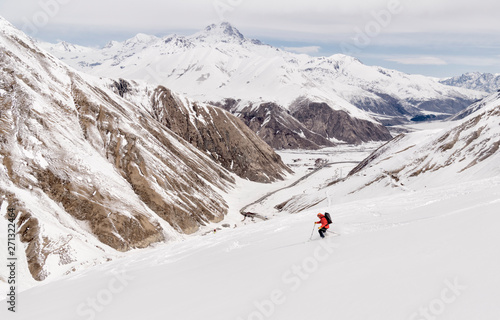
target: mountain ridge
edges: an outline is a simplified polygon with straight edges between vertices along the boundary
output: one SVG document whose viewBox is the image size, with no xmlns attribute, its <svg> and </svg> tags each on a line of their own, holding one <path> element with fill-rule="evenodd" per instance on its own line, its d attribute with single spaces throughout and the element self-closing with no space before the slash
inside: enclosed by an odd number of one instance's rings
<svg viewBox="0 0 500 320">
<path fill-rule="evenodd" d="M 272 149 L 230 113 L 215 107 L 199 105 L 199 111 L 192 110 L 197 106 L 170 92 L 173 104 L 152 104 L 156 86 L 147 86 L 121 79 L 101 78 L 81 73 L 55 58 L 4 19 L 0 19 L 0 177 L 1 206 L 13 207 L 19 238 L 18 251 L 19 273 L 27 277 L 26 281 L 41 281 L 113 259 L 126 251 L 150 247 L 157 243 L 180 239 L 195 232 L 203 225 L 224 220 L 229 205 L 223 196 L 235 187 L 237 173 L 246 179 L 267 182 L 283 179 L 290 171 Z M 170 113 L 169 121 L 183 125 L 189 123 L 186 132 L 159 120 L 162 113 Z M 193 142 L 200 141 L 198 133 L 213 139 L 200 147 Z M 245 152 L 250 154 L 249 158 L 241 157 Z M 2 273 L 0 280 L 6 279 Z"/>
<path fill-rule="evenodd" d="M 288 52 L 247 38 L 228 22 L 209 26 L 204 30 L 189 36 L 168 35 L 143 48 L 130 50 L 122 43 L 111 49 L 96 49 L 76 55 L 58 51 L 54 45 L 43 44 L 49 51 L 78 69 L 99 76 L 112 75 L 116 78 L 140 79 L 164 85 L 201 102 L 222 102 L 225 98 L 240 101 L 232 112 L 254 105 L 270 102 L 276 103 L 287 110 L 297 98 L 303 96 L 314 102 L 327 103 L 332 109 L 346 111 L 351 117 L 388 124 L 406 122 L 413 117 L 422 114 L 454 114 L 487 95 L 483 92 L 442 85 L 435 78 L 407 74 L 394 70 L 363 65 L 358 59 L 340 54 L 335 54 L 328 57 L 316 57 Z"/>
<path fill-rule="evenodd" d="M 291 213 L 296 213 L 315 206 L 322 207 L 330 204 L 324 196 L 332 193 L 341 201 L 350 201 L 375 195 L 384 196 L 394 194 L 407 195 L 419 190 L 442 187 L 465 182 L 473 182 L 500 176 L 499 164 L 500 158 L 500 93 L 495 93 L 484 99 L 471 109 L 471 112 L 460 119 L 444 123 L 442 128 L 423 130 L 399 135 L 376 150 L 350 171 L 346 177 L 322 186 L 317 190 L 294 194 L 287 193 L 275 198 L 275 210 Z"/>
<path fill-rule="evenodd" d="M 439 82 L 447 85 L 477 90 L 483 91 L 488 93 L 492 93 L 500 89 L 500 74 L 485 73 L 475 72 L 470 72 L 457 76 L 440 80 Z"/>
</svg>

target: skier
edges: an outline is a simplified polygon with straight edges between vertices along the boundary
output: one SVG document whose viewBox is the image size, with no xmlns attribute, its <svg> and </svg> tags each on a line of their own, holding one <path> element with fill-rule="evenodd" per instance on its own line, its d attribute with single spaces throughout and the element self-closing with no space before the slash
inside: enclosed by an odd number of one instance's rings
<svg viewBox="0 0 500 320">
<path fill-rule="evenodd" d="M 320 228 L 319 226 L 319 231 L 318 231 L 322 239 L 323 238 L 324 238 L 327 231 L 328 228 L 329 230 L 329 225 L 327 220 L 325 216 L 323 214 L 319 213 L 318 212 L 317 217 L 321 220 L 317 222 L 314 223 L 317 224 L 321 224 Z"/>
</svg>

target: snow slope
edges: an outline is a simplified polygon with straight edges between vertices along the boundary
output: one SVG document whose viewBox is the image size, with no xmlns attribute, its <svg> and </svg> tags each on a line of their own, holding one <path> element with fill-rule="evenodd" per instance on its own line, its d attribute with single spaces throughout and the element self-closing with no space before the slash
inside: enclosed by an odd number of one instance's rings
<svg viewBox="0 0 500 320">
<path fill-rule="evenodd" d="M 376 197 L 323 207 L 241 228 L 226 230 L 141 252 L 133 252 L 127 257 L 57 281 L 19 293 L 19 307 L 15 319 L 163 319 L 168 318 L 188 320 L 210 319 L 305 319 L 328 318 L 358 320 L 370 319 L 379 320 L 423 319 L 430 316 L 442 319 L 465 320 L 474 319 L 495 320 L 500 316 L 497 290 L 500 280 L 497 276 L 500 260 L 495 244 L 500 240 L 498 231 L 500 200 L 500 179 L 496 177 L 483 180 L 427 189 L 406 194 Z M 341 236 L 330 235 L 327 239 L 308 242 L 316 212 L 327 210 L 332 213 L 335 229 Z M 0 310 L 3 319 L 7 315 L 5 307 Z"/>
<path fill-rule="evenodd" d="M 429 187 L 435 187 L 496 176 L 500 175 L 500 99 L 496 93 L 482 101 L 482 108 L 459 121 L 443 123 L 443 128 L 439 128 L 420 131 L 398 136 L 377 150 L 354 169 L 346 180 L 339 184 L 321 188 L 320 192 L 312 190 L 303 194 L 295 195 L 291 194 L 281 202 L 283 210 L 290 212 L 296 212 L 305 207 L 310 207 L 319 203 L 325 203 L 327 198 L 324 194 L 336 194 L 343 201 L 350 201 L 354 198 L 386 194 L 388 190 L 392 193 L 407 193 Z"/>
<path fill-rule="evenodd" d="M 486 98 L 473 104 L 467 108 L 453 116 L 448 120 L 460 120 L 470 115 L 487 106 L 497 103 L 500 101 L 500 92 L 497 92 L 492 94 Z"/>
<path fill-rule="evenodd" d="M 470 166 L 486 150 L 498 140 L 498 100 L 492 99 L 484 108 L 458 123 L 444 123 L 442 129 L 435 128 L 409 134 L 396 139 L 375 151 L 343 181 L 331 184 L 333 168 L 322 171 L 285 192 L 289 195 L 298 194 L 285 209 L 298 214 L 291 215 L 274 210 L 279 193 L 257 206 L 258 212 L 273 215 L 271 220 L 199 236 L 139 252 L 131 252 L 121 259 L 21 292 L 17 298 L 24 303 L 17 316 L 21 319 L 117 319 L 142 317 L 149 319 L 312 319 L 316 318 L 394 320 L 407 319 L 494 320 L 500 317 L 497 290 L 500 280 L 497 276 L 500 260 L 495 244 L 499 241 L 500 178 L 498 151 Z M 324 240 L 318 239 L 315 226 L 316 212 L 331 212 L 334 221 L 332 229 L 341 236 L 331 234 Z M 301 163 L 293 160 L 318 157 L 317 153 L 296 155 L 290 152 L 284 158 L 286 162 Z M 482 134 L 471 140 L 470 133 L 480 128 Z M 351 160 L 346 155 L 340 155 L 329 160 Z M 390 171 L 403 163 L 411 164 L 396 172 Z M 410 174 L 423 168 L 431 168 L 414 176 Z"/>
</svg>

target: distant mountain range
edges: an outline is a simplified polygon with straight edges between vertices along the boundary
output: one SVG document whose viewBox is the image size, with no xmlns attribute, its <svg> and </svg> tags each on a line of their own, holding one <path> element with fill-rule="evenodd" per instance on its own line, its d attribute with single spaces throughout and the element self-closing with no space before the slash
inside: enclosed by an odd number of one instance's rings
<svg viewBox="0 0 500 320">
<path fill-rule="evenodd" d="M 123 42 L 114 41 L 99 49 L 78 46 L 62 42 L 57 44 L 41 43 L 43 47 L 59 58 L 81 71 L 100 76 L 144 80 L 160 84 L 199 101 L 219 105 L 240 117 L 262 138 L 274 148 L 315 148 L 331 145 L 336 142 L 359 143 L 365 141 L 390 139 L 390 133 L 380 124 L 389 125 L 407 122 L 416 117 L 429 115 L 442 118 L 455 114 L 485 96 L 484 92 L 444 85 L 434 78 L 408 74 L 379 67 L 366 66 L 357 59 L 339 54 L 328 57 L 314 57 L 288 52 L 245 37 L 233 26 L 227 23 L 212 25 L 190 36 L 169 35 L 162 38 L 141 34 Z M 322 106 L 322 119 L 313 116 L 318 106 Z"/>
<path fill-rule="evenodd" d="M 500 74 L 482 73 L 476 72 L 471 73 L 466 73 L 462 75 L 454 77 L 441 80 L 440 83 L 447 85 L 459 87 L 491 93 L 500 90 Z"/>
</svg>

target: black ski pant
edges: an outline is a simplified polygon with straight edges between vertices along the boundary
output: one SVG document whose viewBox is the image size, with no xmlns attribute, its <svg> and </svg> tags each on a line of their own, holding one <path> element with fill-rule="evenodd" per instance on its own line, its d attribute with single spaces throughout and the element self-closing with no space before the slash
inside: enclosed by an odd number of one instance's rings
<svg viewBox="0 0 500 320">
<path fill-rule="evenodd" d="M 325 228 L 320 228 L 322 229 L 318 229 L 320 230 L 318 231 L 321 237 L 322 238 L 326 237 L 325 236 L 326 231 L 327 233 L 327 229 Z"/>
</svg>

